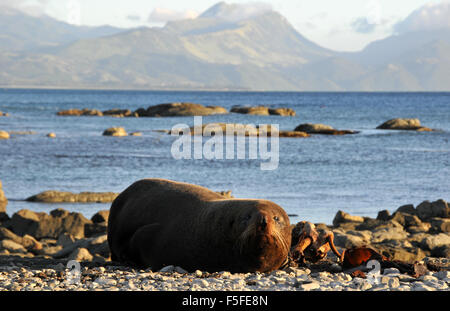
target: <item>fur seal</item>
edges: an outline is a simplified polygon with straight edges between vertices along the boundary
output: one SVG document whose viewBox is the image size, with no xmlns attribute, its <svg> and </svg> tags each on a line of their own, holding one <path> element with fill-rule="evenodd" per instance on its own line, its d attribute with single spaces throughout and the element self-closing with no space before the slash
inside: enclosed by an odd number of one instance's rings
<svg viewBox="0 0 450 311">
<path fill-rule="evenodd" d="M 155 271 L 167 265 L 180 266 L 189 271 L 201 270 L 211 272 L 223 271 L 238 272 L 268 272 L 278 269 L 287 261 L 291 242 L 291 234 L 289 217 L 281 207 L 272 202 L 263 200 L 227 199 L 219 194 L 200 186 L 160 179 L 144 179 L 133 184 L 118 196 L 112 204 L 108 224 L 108 240 L 113 260 L 141 267 L 150 267 Z"/>
</svg>

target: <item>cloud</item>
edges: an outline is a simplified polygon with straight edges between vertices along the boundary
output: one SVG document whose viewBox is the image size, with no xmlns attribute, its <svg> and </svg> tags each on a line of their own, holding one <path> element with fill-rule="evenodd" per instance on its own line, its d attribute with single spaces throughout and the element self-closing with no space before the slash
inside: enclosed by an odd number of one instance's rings
<svg viewBox="0 0 450 311">
<path fill-rule="evenodd" d="M 39 16 L 44 14 L 45 12 L 46 7 L 49 1 L 50 0 L 13 0 L 15 1 L 7 0 L 0 0 L 0 7 L 12 8 L 13 9 L 19 10 L 30 15 L 35 16 Z"/>
<path fill-rule="evenodd" d="M 199 13 L 193 10 L 188 10 L 180 11 L 162 8 L 155 8 L 150 15 L 148 19 L 149 22 L 158 23 L 165 23 L 169 21 L 181 20 L 186 19 L 194 19 L 194 18 L 198 17 Z"/>
<path fill-rule="evenodd" d="M 412 13 L 404 20 L 396 24 L 394 28 L 395 32 L 400 34 L 403 33 L 418 31 L 423 30 L 433 30 L 445 28 L 450 28 L 450 1 L 443 1 L 439 3 L 427 4 L 416 10 Z"/>
</svg>

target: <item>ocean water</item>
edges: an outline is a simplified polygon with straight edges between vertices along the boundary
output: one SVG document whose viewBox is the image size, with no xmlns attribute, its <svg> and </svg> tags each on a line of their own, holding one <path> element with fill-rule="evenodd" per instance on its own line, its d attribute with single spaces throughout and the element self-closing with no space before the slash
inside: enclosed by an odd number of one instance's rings
<svg viewBox="0 0 450 311">
<path fill-rule="evenodd" d="M 24 202 L 25 198 L 46 190 L 112 192 L 120 192 L 139 179 L 148 178 L 164 178 L 201 185 L 216 191 L 232 190 L 234 197 L 268 199 L 280 205 L 290 214 L 299 215 L 291 218 L 291 222 L 305 220 L 330 224 L 339 209 L 352 214 L 375 217 L 378 211 L 385 209 L 392 211 L 405 204 L 418 204 L 425 200 L 450 199 L 450 93 L 279 93 L 96 91 L 62 90 L 22 90 L 2 89 L 0 93 L 0 111 L 9 113 L 11 117 L 0 117 L 0 130 L 13 131 L 36 131 L 36 135 L 12 135 L 10 140 L 0 141 L 0 179 L 9 202 L 7 212 L 11 215 L 22 208 L 47 212 L 59 207 L 81 212 L 88 218 L 99 210 L 108 209 L 110 204 L 40 204 Z M 194 117 L 158 118 L 56 117 L 56 111 L 73 108 L 92 108 L 103 110 L 118 108 L 134 110 L 140 107 L 179 101 L 222 106 L 229 109 L 234 105 L 261 105 L 293 108 L 297 113 L 297 117 L 253 116 L 235 114 L 203 117 L 203 123 L 226 122 L 261 124 L 278 124 L 281 130 L 292 130 L 301 123 L 324 123 L 339 129 L 349 129 L 361 131 L 359 135 L 339 136 L 314 136 L 306 139 L 280 138 L 278 169 L 271 171 L 260 170 L 261 159 L 229 160 L 175 160 L 170 151 L 175 138 L 154 130 L 169 129 L 178 124 L 194 125 Z M 374 129 L 385 121 L 396 117 L 421 119 L 422 125 L 441 130 L 436 132 L 383 131 Z M 138 131 L 144 133 L 142 137 L 113 138 L 101 136 L 104 129 L 120 125 L 130 132 Z M 50 132 L 56 132 L 56 140 L 45 137 Z"/>
</svg>

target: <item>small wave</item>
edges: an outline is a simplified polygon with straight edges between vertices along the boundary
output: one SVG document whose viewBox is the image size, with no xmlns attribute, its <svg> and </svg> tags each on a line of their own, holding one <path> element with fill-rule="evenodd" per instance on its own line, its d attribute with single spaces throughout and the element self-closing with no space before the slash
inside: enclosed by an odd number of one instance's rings
<svg viewBox="0 0 450 311">
<path fill-rule="evenodd" d="M 395 151 L 410 152 L 425 152 L 442 153 L 449 153 L 450 151 L 450 149 L 437 149 L 419 148 L 387 148 L 387 150 Z"/>
</svg>

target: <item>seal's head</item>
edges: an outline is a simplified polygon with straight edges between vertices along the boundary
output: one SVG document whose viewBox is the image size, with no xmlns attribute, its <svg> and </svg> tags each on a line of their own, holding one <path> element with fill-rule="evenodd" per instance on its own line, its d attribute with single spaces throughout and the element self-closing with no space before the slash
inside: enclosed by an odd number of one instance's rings
<svg viewBox="0 0 450 311">
<path fill-rule="evenodd" d="M 285 211 L 281 207 L 270 201 L 258 200 L 254 200 L 251 205 L 247 200 L 246 208 L 242 208 L 237 214 L 235 227 L 238 232 L 235 250 L 238 253 L 245 265 L 242 269 L 250 272 L 268 272 L 278 269 L 286 260 L 289 253 L 291 241 L 291 234 L 289 218 Z"/>
</svg>

